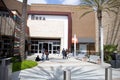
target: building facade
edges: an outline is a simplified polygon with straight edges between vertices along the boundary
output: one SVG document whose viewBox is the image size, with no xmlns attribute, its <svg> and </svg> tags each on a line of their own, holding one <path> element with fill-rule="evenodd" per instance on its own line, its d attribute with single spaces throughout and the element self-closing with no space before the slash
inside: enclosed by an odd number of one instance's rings
<svg viewBox="0 0 120 80">
<path fill-rule="evenodd" d="M 62 51 L 63 48 L 67 49 L 71 52 L 73 52 L 74 48 L 72 41 L 74 34 L 76 34 L 78 40 L 77 45 L 77 53 L 82 52 L 90 54 L 95 52 L 96 39 L 95 28 L 95 13 L 92 13 L 87 15 L 80 19 L 80 15 L 82 15 L 85 11 L 86 10 L 82 8 L 84 7 L 74 6 L 56 5 L 46 5 L 38 4 L 34 4 L 30 6 L 30 11 L 28 11 L 28 21 L 27 25 L 28 25 L 30 29 L 31 45 L 31 53 L 41 53 L 42 48 L 48 49 L 49 53 L 56 53 L 57 49 L 59 49 Z"/>
<path fill-rule="evenodd" d="M 9 2 L 6 0 L 2 1 L 4 0 L 0 0 L 0 57 L 4 57 L 5 55 L 5 57 L 18 56 L 20 59 L 20 41 L 21 37 L 20 39 L 21 35 L 20 33 L 21 31 L 21 19 L 22 7 L 22 3 L 15 0 L 10 0 L 10 2 Z M 26 27 L 25 36 L 26 40 L 25 38 L 25 53 L 28 53 L 29 52 L 28 48 L 29 50 L 29 43 L 30 45 L 29 38 L 30 40 L 29 35 L 29 27 Z M 13 6 L 10 4 L 12 4 L 14 3 L 17 4 Z M 19 8 L 18 6 L 19 4 Z"/>
<path fill-rule="evenodd" d="M 91 8 L 84 9 L 86 8 L 83 6 L 64 5 L 57 5 L 39 4 L 31 4 L 33 5 L 28 5 L 28 15 L 27 26 L 26 37 L 26 43 L 29 43 L 29 48 L 27 44 L 26 46 L 27 48 L 25 49 L 29 49 L 29 53 L 41 53 L 42 48 L 44 48 L 48 49 L 49 53 L 56 53 L 56 49 L 60 49 L 61 52 L 63 48 L 67 49 L 71 52 L 75 51 L 74 50 L 74 44 L 72 41 L 72 40 L 74 37 L 75 34 L 77 39 L 77 44 L 76 46 L 78 54 L 80 52 L 84 52 L 90 54 L 97 52 L 98 52 L 98 26 L 97 22 L 96 15 L 94 12 L 86 15 L 84 17 L 80 18 L 81 15 L 85 12 Z M 120 40 L 119 39 L 119 16 L 119 10 L 118 12 L 117 19 L 113 13 L 111 17 L 107 16 L 107 14 L 103 13 L 103 18 L 104 36 L 104 44 L 111 44 L 113 43 L 118 45 L 118 49 L 120 45 L 119 44 Z M 10 10 L 17 10 L 21 15 L 22 11 L 22 3 L 15 0 L 10 0 L 10 2 L 7 2 L 7 0 L 4 0 L 5 3 L 7 7 L 9 7 Z M 114 23 L 116 19 L 117 21 L 118 22 Z M 117 25 L 115 28 L 112 26 Z M 10 5 L 13 4 L 15 5 Z M 30 40 L 32 41 L 27 41 Z M 117 33 L 117 37 L 116 35 Z"/>
<path fill-rule="evenodd" d="M 14 37 L 15 23 L 13 16 L 13 15 L 6 6 L 2 0 L 0 0 L 0 58 L 9 57 L 13 56 L 14 46 Z"/>
</svg>

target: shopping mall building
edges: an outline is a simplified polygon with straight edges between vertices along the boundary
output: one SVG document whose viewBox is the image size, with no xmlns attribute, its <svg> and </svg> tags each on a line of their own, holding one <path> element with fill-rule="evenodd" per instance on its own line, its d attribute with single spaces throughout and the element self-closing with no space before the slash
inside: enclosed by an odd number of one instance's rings
<svg viewBox="0 0 120 80">
<path fill-rule="evenodd" d="M 63 48 L 67 49 L 72 52 L 73 52 L 74 48 L 74 42 L 73 40 L 75 34 L 77 39 L 76 44 L 76 48 L 78 53 L 80 52 L 84 52 L 90 54 L 95 53 L 93 52 L 98 52 L 98 28 L 97 24 L 98 25 L 96 17 L 96 15 L 94 12 L 86 15 L 81 18 L 80 17 L 83 13 L 89 10 L 90 8 L 85 9 L 87 8 L 84 6 L 66 5 L 57 5 L 39 4 L 31 4 L 33 5 L 28 5 L 28 12 L 27 25 L 29 28 L 29 34 L 30 40 L 29 53 L 41 53 L 41 50 L 44 48 L 48 50 L 50 54 L 51 53 L 56 53 L 56 49 L 60 49 L 61 52 Z M 104 31 L 104 44 L 109 44 L 109 41 L 111 37 L 111 36 L 107 34 L 113 29 L 109 27 L 111 25 L 113 21 L 109 19 L 113 19 L 111 18 L 110 18 L 104 14 L 103 15 L 103 26 L 105 26 Z M 9 9 L 13 10 L 17 10 L 21 15 L 22 7 L 21 3 L 15 0 L 10 0 L 8 3 L 7 0 L 4 0 Z M 14 5 L 10 5 L 13 4 L 14 2 Z M 119 39 L 118 40 L 119 42 Z"/>
<path fill-rule="evenodd" d="M 28 25 L 30 29 L 31 45 L 31 53 L 41 53 L 42 48 L 48 49 L 49 53 L 56 53 L 57 48 L 58 49 L 62 50 L 63 48 L 68 49 L 71 51 L 73 51 L 74 48 L 72 40 L 74 37 L 74 35 L 76 35 L 77 41 L 77 52 L 91 52 L 95 51 L 96 38 L 95 29 L 95 14 L 93 13 L 87 15 L 80 19 L 80 15 L 85 12 L 85 10 L 78 6 L 74 6 L 56 5 L 47 5 L 35 4 L 31 5 L 30 9 L 28 12 L 28 16 L 27 25 Z"/>
</svg>

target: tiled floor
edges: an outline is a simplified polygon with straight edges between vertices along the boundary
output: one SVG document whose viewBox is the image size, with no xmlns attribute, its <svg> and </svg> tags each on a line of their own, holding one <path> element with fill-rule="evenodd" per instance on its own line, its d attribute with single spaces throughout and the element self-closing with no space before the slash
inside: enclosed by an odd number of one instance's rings
<svg viewBox="0 0 120 80">
<path fill-rule="evenodd" d="M 105 77 L 105 68 L 107 65 L 105 64 L 103 65 L 90 63 L 88 62 L 77 60 L 73 57 L 68 59 L 62 59 L 62 56 L 54 55 L 49 55 L 49 61 L 42 61 L 38 62 L 39 64 L 39 65 L 35 67 L 30 69 L 22 70 L 21 72 L 17 72 L 13 73 L 13 79 L 11 80 L 63 80 L 63 74 L 64 70 L 70 70 L 71 72 L 71 80 L 103 80 L 105 79 L 104 75 Z M 112 76 L 114 79 L 112 80 L 120 80 L 120 79 L 117 78 L 120 78 L 120 69 L 113 69 L 112 72 Z M 36 56 L 37 55 L 32 55 L 34 56 L 29 56 L 28 59 L 34 60 Z M 22 79 L 18 79 L 19 76 Z"/>
</svg>

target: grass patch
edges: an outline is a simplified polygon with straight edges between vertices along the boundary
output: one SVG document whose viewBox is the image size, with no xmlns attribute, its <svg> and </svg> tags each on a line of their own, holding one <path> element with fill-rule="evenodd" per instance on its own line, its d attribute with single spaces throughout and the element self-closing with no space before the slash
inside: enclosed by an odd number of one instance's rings
<svg viewBox="0 0 120 80">
<path fill-rule="evenodd" d="M 14 62 L 12 66 L 12 72 L 18 71 L 30 68 L 37 66 L 39 64 L 37 62 L 30 60 L 24 60 L 26 61 L 18 62 Z"/>
</svg>

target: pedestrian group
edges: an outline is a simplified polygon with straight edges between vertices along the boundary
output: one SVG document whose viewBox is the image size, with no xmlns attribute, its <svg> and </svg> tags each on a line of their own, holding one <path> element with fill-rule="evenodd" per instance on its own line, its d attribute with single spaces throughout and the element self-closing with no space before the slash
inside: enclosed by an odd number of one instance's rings
<svg viewBox="0 0 120 80">
<path fill-rule="evenodd" d="M 49 54 L 48 50 L 46 50 L 43 48 L 41 52 L 42 54 L 41 59 L 38 54 L 37 57 L 36 56 L 35 61 L 40 61 L 49 60 Z M 68 49 L 65 50 L 63 47 L 62 54 L 62 58 L 64 59 L 68 59 L 68 56 L 67 56 L 69 53 Z M 60 51 L 59 49 L 55 52 L 59 55 L 60 55 Z"/>
</svg>

